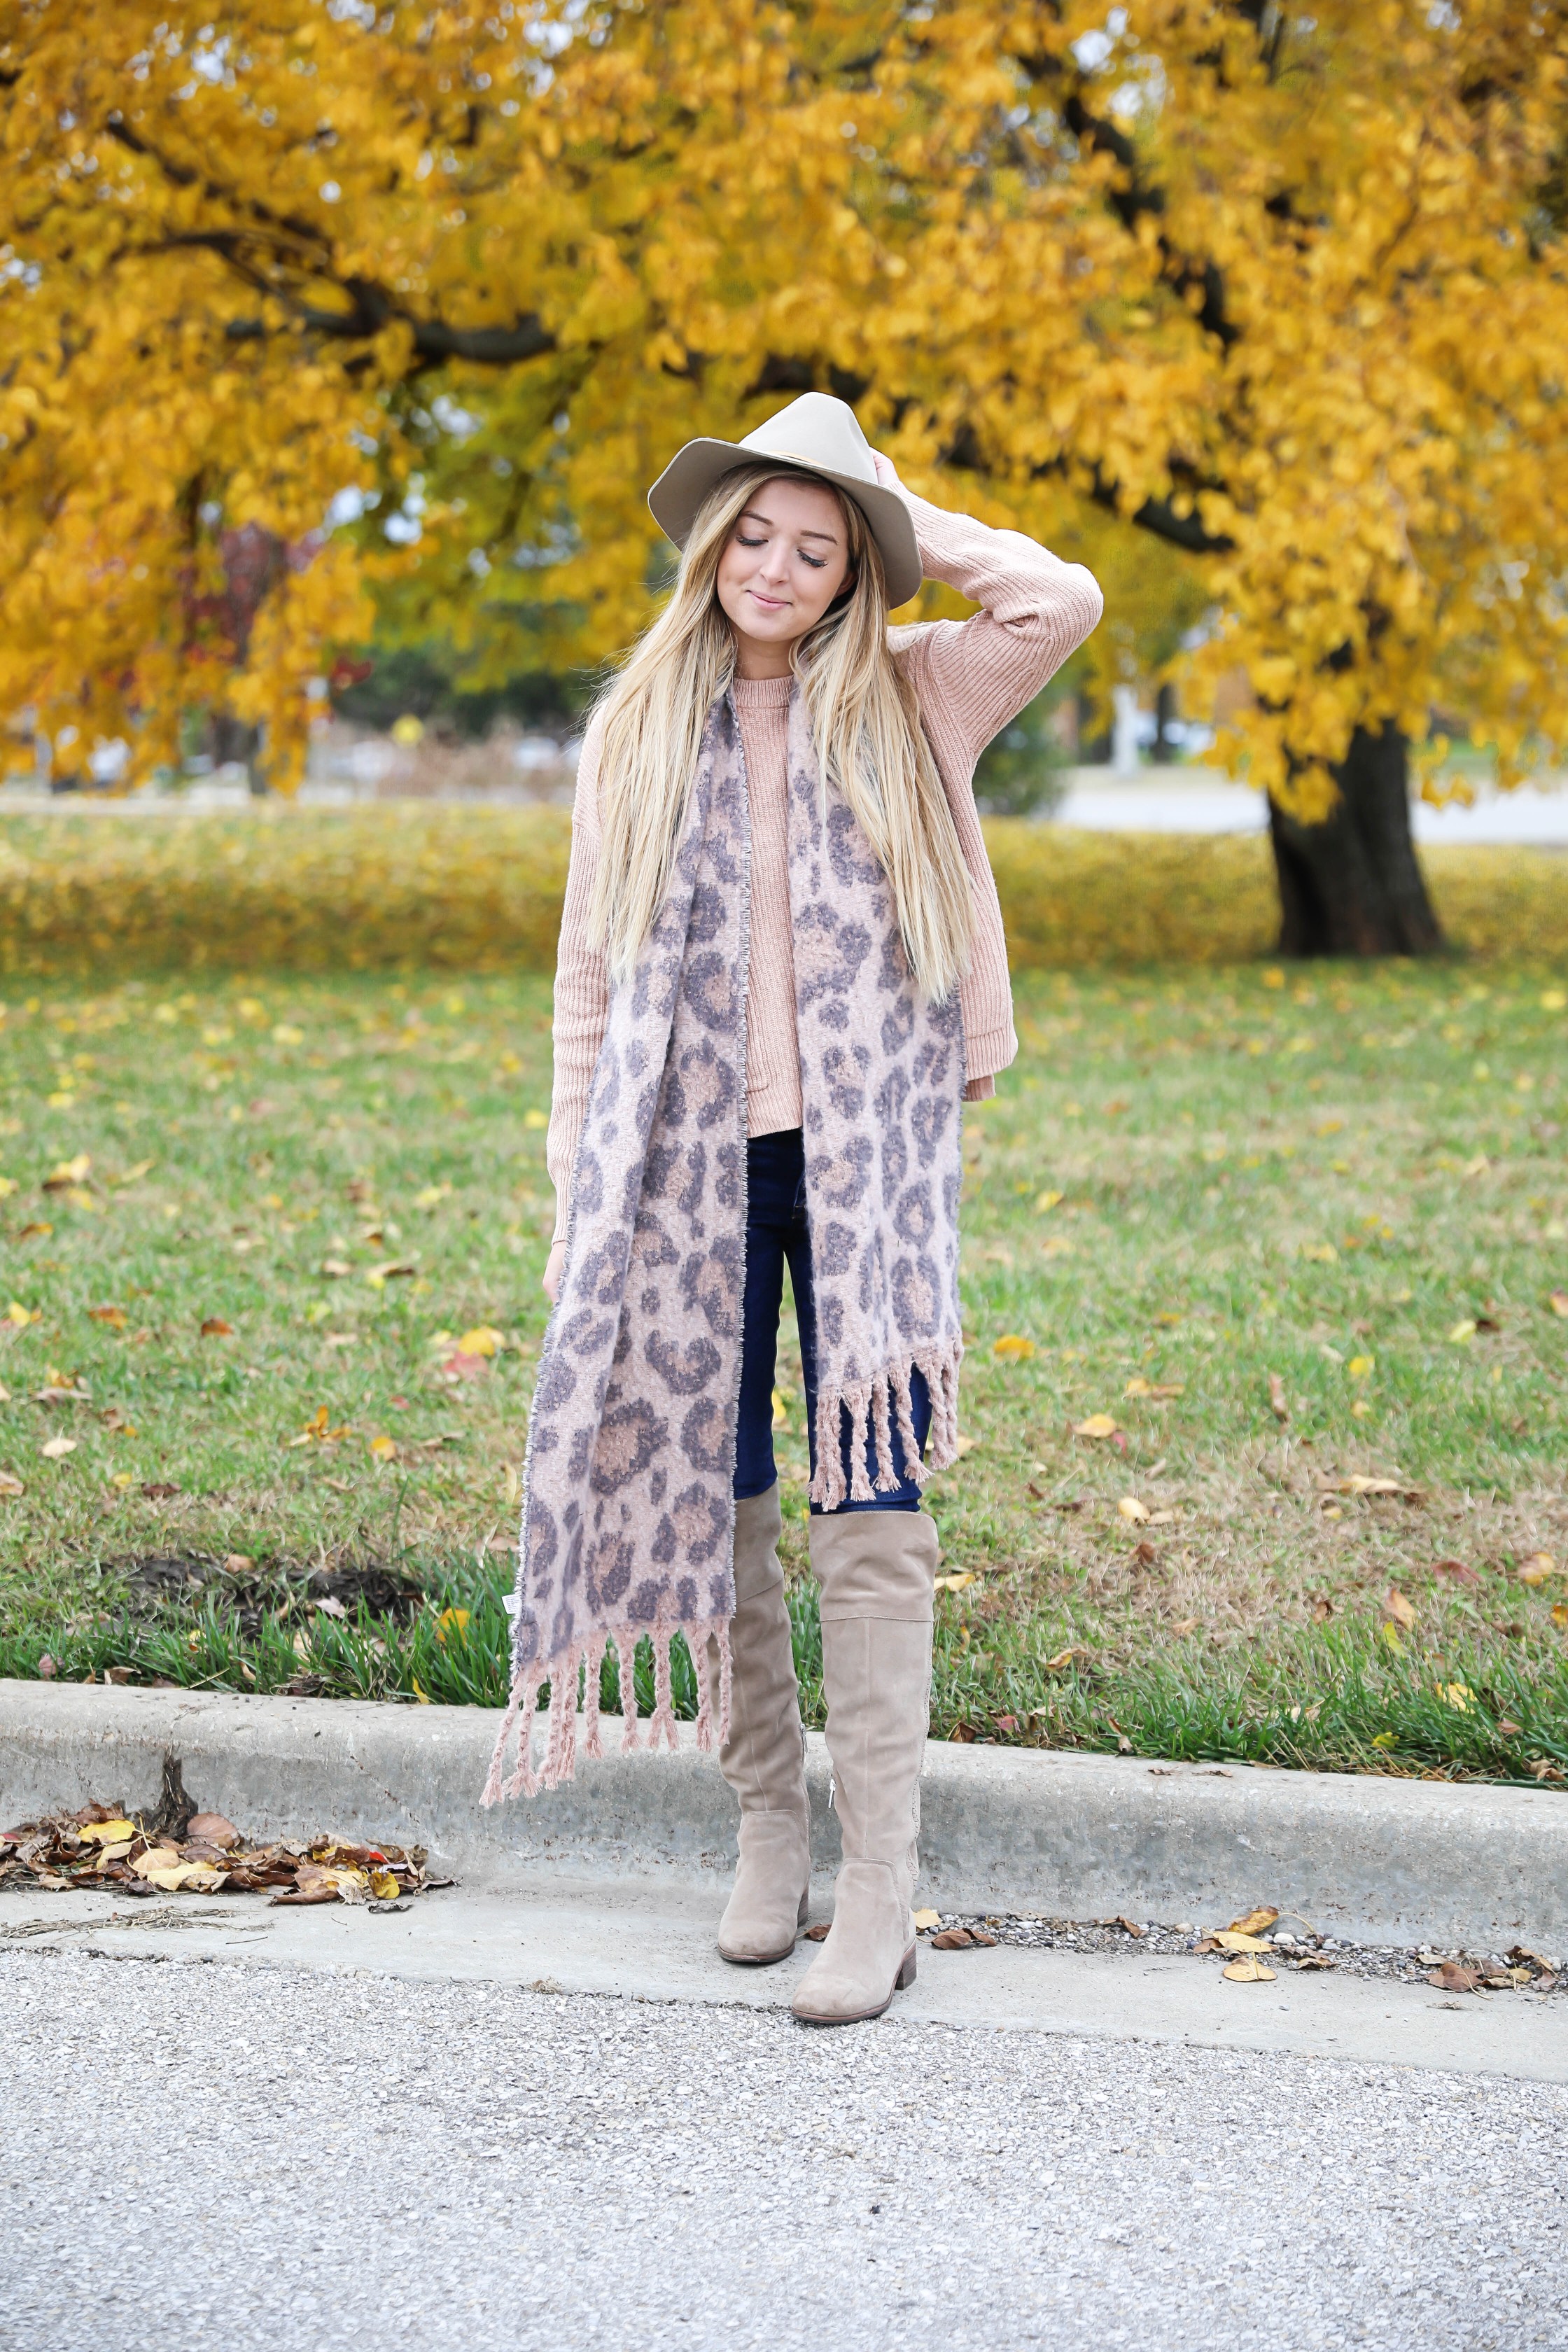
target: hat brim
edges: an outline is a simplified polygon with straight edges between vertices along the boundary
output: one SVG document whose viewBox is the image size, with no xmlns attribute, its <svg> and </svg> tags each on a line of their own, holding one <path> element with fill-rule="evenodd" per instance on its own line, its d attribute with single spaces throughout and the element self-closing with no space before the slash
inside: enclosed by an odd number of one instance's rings
<svg viewBox="0 0 1568 2352">
<path fill-rule="evenodd" d="M 915 595 L 924 577 L 912 518 L 898 492 L 783 452 L 766 452 L 716 439 L 698 438 L 682 446 L 647 493 L 647 505 L 662 530 L 678 547 L 684 548 L 699 509 L 707 494 L 724 475 L 744 465 L 775 466 L 781 474 L 795 471 L 810 474 L 834 485 L 858 503 L 882 557 L 889 609 L 900 606 Z"/>
</svg>

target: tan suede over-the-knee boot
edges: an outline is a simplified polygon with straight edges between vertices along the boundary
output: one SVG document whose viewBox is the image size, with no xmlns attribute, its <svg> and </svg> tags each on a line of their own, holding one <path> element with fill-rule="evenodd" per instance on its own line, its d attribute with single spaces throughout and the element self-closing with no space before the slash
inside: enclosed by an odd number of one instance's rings
<svg viewBox="0 0 1568 2352">
<path fill-rule="evenodd" d="M 740 1801 L 739 1864 L 735 1885 L 721 1923 L 718 1948 L 724 1959 L 742 1965 L 768 1965 L 789 1957 L 806 1916 L 810 1870 L 809 1816 L 804 1766 L 805 1747 L 783 1570 L 776 1552 L 782 1522 L 777 1484 L 761 1496 L 737 1502 L 734 1557 L 736 1611 L 731 1625 L 731 1688 L 730 1736 L 720 1748 L 721 1769 Z M 717 1651 L 710 1643 L 706 1662 L 715 1720 L 720 1704 Z"/>
<path fill-rule="evenodd" d="M 915 1937 L 911 1904 L 918 1867 L 919 1783 L 929 1725 L 933 1584 L 939 1552 L 934 1522 L 921 1511 L 878 1510 L 814 1516 L 810 1522 L 811 1564 L 820 1581 L 826 1731 L 844 1850 L 829 1936 L 798 1987 L 792 2007 L 797 2019 L 814 2024 L 846 2023 L 879 2015 L 915 1975 Z"/>
</svg>

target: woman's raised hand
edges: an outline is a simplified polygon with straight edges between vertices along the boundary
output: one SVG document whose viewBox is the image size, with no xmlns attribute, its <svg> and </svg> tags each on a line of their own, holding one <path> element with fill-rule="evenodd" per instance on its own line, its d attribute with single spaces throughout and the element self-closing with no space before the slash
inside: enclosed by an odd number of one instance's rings
<svg viewBox="0 0 1568 2352">
<path fill-rule="evenodd" d="M 873 449 L 871 453 L 879 484 L 900 491 L 903 488 L 891 460 L 879 452 Z"/>
<path fill-rule="evenodd" d="M 552 1243 L 542 1279 L 542 1286 L 552 1304 L 557 1299 L 566 1251 L 565 1241 Z"/>
</svg>

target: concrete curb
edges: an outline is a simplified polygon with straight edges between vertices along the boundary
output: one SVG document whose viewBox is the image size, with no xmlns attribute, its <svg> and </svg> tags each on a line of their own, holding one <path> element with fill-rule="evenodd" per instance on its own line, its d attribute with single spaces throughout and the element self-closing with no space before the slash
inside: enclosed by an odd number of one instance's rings
<svg viewBox="0 0 1568 2352">
<path fill-rule="evenodd" d="M 1090 1918 L 1115 1914 L 1217 1925 L 1258 1902 L 1298 1912 L 1323 1931 L 1373 1942 L 1434 1941 L 1499 1952 L 1517 1940 L 1554 1951 L 1568 1944 L 1568 1798 L 1542 1791 L 1193 1766 L 1152 1767 L 1142 1760 L 930 1743 L 922 1787 L 921 1893 L 938 1906 Z M 549 1864 L 576 1881 L 605 1877 L 718 1887 L 734 1855 L 735 1806 L 712 1758 L 699 1755 L 688 1726 L 678 1754 L 608 1756 L 561 1791 L 485 1811 L 478 1802 L 500 1717 L 488 1710 L 0 1682 L 0 1813 L 6 1823 L 93 1798 L 151 1802 L 165 1747 L 183 1757 L 188 1790 L 258 1835 L 329 1828 L 355 1837 L 422 1843 L 475 1885 L 500 1886 Z M 816 1868 L 829 1874 L 837 1860 L 824 1743 L 807 1741 Z"/>
</svg>

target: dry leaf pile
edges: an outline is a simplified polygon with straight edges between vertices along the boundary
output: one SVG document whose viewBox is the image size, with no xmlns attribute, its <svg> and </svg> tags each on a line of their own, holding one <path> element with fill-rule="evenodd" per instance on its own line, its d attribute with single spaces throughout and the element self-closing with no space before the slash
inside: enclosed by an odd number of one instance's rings
<svg viewBox="0 0 1568 2352">
<path fill-rule="evenodd" d="M 0 1831 L 0 1884 L 60 1892 L 87 1886 L 142 1897 L 158 1895 L 266 1892 L 273 1904 L 299 1906 L 339 1902 L 381 1907 L 449 1881 L 428 1877 L 425 1849 L 360 1844 L 328 1835 L 254 1844 L 221 1814 L 195 1813 L 177 1835 L 108 1805 L 93 1803 L 79 1811 Z"/>
</svg>

